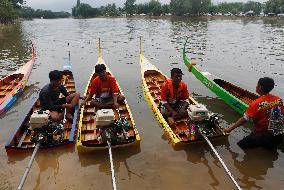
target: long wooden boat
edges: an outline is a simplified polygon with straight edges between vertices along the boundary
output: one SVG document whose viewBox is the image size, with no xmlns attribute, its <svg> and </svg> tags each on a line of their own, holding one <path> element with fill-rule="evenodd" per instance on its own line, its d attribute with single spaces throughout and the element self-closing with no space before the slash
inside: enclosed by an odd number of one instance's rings
<svg viewBox="0 0 284 190">
<path fill-rule="evenodd" d="M 30 110 L 23 120 L 20 126 L 18 127 L 13 135 L 6 145 L 5 147 L 8 155 L 19 153 L 29 152 L 33 151 L 36 145 L 32 140 L 32 131 L 29 124 L 30 118 L 33 112 L 40 109 L 40 103 L 38 99 L 32 106 Z M 60 142 L 55 144 L 43 145 L 40 146 L 40 149 L 48 149 L 61 147 L 65 147 L 74 146 L 76 140 L 75 136 L 77 127 L 77 119 L 79 106 L 76 106 L 75 108 L 73 120 L 68 122 L 68 120 L 64 123 L 63 140 Z M 66 70 L 63 71 L 63 84 L 66 88 L 69 94 L 76 92 L 74 77 L 71 71 L 70 67 L 64 67 Z"/>
<path fill-rule="evenodd" d="M 36 57 L 34 47 L 32 47 L 32 58 L 24 65 L 16 71 L 7 76 L 0 80 L 0 115 L 5 112 L 15 103 L 18 98 L 22 93 L 25 87 L 32 70 L 35 60 Z"/>
<path fill-rule="evenodd" d="M 174 125 L 170 126 L 167 121 L 163 116 L 160 111 L 159 106 L 161 99 L 161 88 L 163 84 L 168 77 L 162 73 L 162 72 L 149 62 L 149 60 L 143 56 L 142 52 L 141 41 L 140 44 L 140 60 L 142 80 L 142 86 L 144 93 L 145 98 L 152 110 L 159 124 L 161 125 L 169 139 L 170 143 L 175 147 L 184 144 L 192 143 L 193 142 L 204 141 L 201 135 L 195 134 L 189 134 L 191 126 L 196 122 L 190 120 L 189 116 L 176 121 Z M 214 125 L 214 133 L 210 138 L 212 139 L 220 137 L 224 137 L 228 134 L 224 134 L 221 128 L 217 122 Z M 195 100 L 191 97 L 190 96 L 188 100 L 190 104 L 195 105 L 199 103 Z M 207 125 L 204 122 L 203 125 Z"/>
<path fill-rule="evenodd" d="M 101 136 L 98 131 L 98 127 L 94 119 L 93 119 L 95 115 L 97 110 L 87 102 L 85 106 L 82 106 L 80 113 L 80 118 L 78 126 L 77 144 L 77 148 L 79 152 L 88 152 L 96 150 L 104 149 L 108 149 L 107 143 L 100 140 Z M 126 118 L 130 126 L 130 129 L 127 134 L 129 140 L 120 142 L 112 143 L 112 147 L 120 147 L 132 145 L 139 145 L 140 141 L 140 137 L 128 104 L 126 100 L 120 105 L 118 110 L 114 109 L 113 110 L 115 114 L 115 119 L 117 120 L 121 118 Z M 108 75 L 114 76 L 103 60 L 100 44 L 99 40 L 99 49 L 98 47 L 99 53 L 98 60 L 96 64 L 103 64 L 106 66 Z M 90 89 L 91 81 L 97 77 L 94 69 L 89 80 L 86 88 L 84 93 L 85 97 Z M 118 83 L 119 90 L 119 94 L 124 95 L 121 88 Z"/>
<path fill-rule="evenodd" d="M 253 101 L 259 97 L 258 95 L 235 85 L 220 78 L 215 76 L 212 74 L 208 72 L 199 70 L 195 65 L 196 65 L 196 59 L 191 59 L 187 57 L 185 48 L 187 41 L 184 45 L 183 52 L 183 59 L 186 66 L 188 67 L 189 71 L 193 73 L 195 77 L 199 80 L 209 89 L 219 97 L 227 104 L 234 109 L 234 110 L 243 115 L 243 114 L 248 107 L 249 104 Z"/>
</svg>

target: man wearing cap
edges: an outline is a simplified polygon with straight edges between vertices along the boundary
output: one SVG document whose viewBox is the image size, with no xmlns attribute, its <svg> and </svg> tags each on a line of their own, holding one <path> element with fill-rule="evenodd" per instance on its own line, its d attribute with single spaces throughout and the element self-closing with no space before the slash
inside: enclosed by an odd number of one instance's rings
<svg viewBox="0 0 284 190">
<path fill-rule="evenodd" d="M 43 110 L 49 110 L 50 112 L 50 116 L 52 121 L 58 122 L 62 120 L 64 116 L 63 111 L 65 108 L 67 112 L 66 114 L 66 118 L 72 120 L 73 118 L 71 114 L 71 113 L 76 105 L 77 105 L 79 101 L 80 95 L 79 93 L 75 93 L 69 94 L 66 89 L 61 83 L 62 83 L 62 72 L 57 70 L 53 70 L 49 74 L 50 83 L 44 86 L 41 90 L 39 96 L 42 111 Z M 61 93 L 64 97 L 60 98 L 59 99 Z"/>
<path fill-rule="evenodd" d="M 84 106 L 87 101 L 89 101 L 95 94 L 95 98 L 91 103 L 91 105 L 93 105 L 97 108 L 119 108 L 119 103 L 121 103 L 125 100 L 124 96 L 123 96 L 119 94 L 119 89 L 116 80 L 113 76 L 107 74 L 105 65 L 103 64 L 99 64 L 95 66 L 95 72 L 98 76 L 94 79 L 92 80 L 90 88 L 88 94 L 82 103 Z"/>
<path fill-rule="evenodd" d="M 183 74 L 180 68 L 173 68 L 171 71 L 171 78 L 166 80 L 162 86 L 161 93 L 161 111 L 164 117 L 166 117 L 170 125 L 174 124 L 175 120 L 186 116 L 187 114 L 187 109 L 189 104 L 187 100 L 188 100 L 189 96 L 187 86 L 182 80 L 182 76 Z"/>
</svg>

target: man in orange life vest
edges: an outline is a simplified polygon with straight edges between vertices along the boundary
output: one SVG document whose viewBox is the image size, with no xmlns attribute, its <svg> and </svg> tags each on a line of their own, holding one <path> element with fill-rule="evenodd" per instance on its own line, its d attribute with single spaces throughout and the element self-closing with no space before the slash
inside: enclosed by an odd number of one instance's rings
<svg viewBox="0 0 284 190">
<path fill-rule="evenodd" d="M 171 78 L 166 80 L 162 86 L 161 93 L 161 111 L 164 117 L 166 117 L 170 125 L 173 125 L 176 119 L 184 117 L 188 114 L 187 109 L 189 104 L 187 100 L 189 97 L 187 86 L 182 80 L 182 76 L 183 74 L 180 68 L 173 68 L 171 71 Z"/>
<path fill-rule="evenodd" d="M 272 128 L 273 130 L 277 125 L 277 129 L 283 132 L 284 118 L 284 112 L 283 101 L 280 97 L 270 94 L 271 91 L 274 87 L 274 80 L 265 76 L 264 78 L 260 78 L 256 87 L 256 92 L 261 96 L 250 104 L 248 108 L 242 117 L 234 124 L 230 127 L 224 129 L 224 133 L 229 133 L 234 129 L 240 126 L 248 121 L 253 121 L 254 123 L 253 130 L 250 135 L 249 135 L 238 142 L 239 146 L 244 149 L 248 148 L 252 148 L 261 146 L 271 148 L 275 147 L 281 143 L 283 139 L 283 135 L 278 133 L 273 132 Z"/>
<path fill-rule="evenodd" d="M 83 105 L 95 95 L 95 100 L 91 101 L 91 105 L 93 105 L 97 108 L 116 108 L 116 110 L 119 106 L 119 103 L 121 103 L 125 100 L 124 96 L 118 94 L 119 90 L 118 86 L 114 77 L 110 75 L 107 74 L 105 65 L 103 64 L 99 64 L 95 66 L 95 73 L 99 75 L 91 82 L 91 85 L 89 90 L 89 94 L 87 95 L 82 103 Z"/>
</svg>

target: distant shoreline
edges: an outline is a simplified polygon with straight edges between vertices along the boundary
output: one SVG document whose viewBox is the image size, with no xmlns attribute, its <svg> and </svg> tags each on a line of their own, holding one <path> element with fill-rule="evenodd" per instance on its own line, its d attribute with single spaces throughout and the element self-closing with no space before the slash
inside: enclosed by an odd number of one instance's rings
<svg viewBox="0 0 284 190">
<path fill-rule="evenodd" d="M 267 17 L 261 16 L 175 16 L 171 15 L 171 16 L 166 15 L 160 16 L 144 16 L 136 15 L 134 16 L 116 16 L 112 17 L 108 16 L 104 16 L 85 18 L 80 18 L 70 17 L 68 18 L 79 19 L 86 19 L 103 18 L 107 18 L 111 19 L 120 18 L 136 18 L 153 19 L 188 19 L 192 18 L 211 19 L 218 19 L 243 20 L 284 20 L 284 17 L 274 16 Z"/>
<path fill-rule="evenodd" d="M 171 19 L 182 20 L 195 18 L 198 19 L 205 19 L 209 20 L 211 19 L 230 20 L 279 20 L 284 21 L 284 17 L 274 16 L 269 17 L 253 16 L 208 16 L 172 16 L 174 15 L 168 16 L 144 16 L 137 15 L 133 16 L 116 16 L 112 17 L 108 16 L 104 16 L 85 18 L 77 18 L 73 17 L 61 18 L 42 18 L 45 20 L 64 19 L 89 19 L 104 18 L 108 19 L 125 18 L 132 19 L 130 18 L 138 19 L 136 18 L 143 19 Z M 35 19 L 41 20 L 40 19 L 40 18 L 27 19 L 19 18 L 20 19 L 16 19 L 13 23 L 6 24 L 2 23 L 0 23 L 0 28 L 1 28 L 7 25 L 13 24 L 19 21 L 29 21 Z"/>
</svg>

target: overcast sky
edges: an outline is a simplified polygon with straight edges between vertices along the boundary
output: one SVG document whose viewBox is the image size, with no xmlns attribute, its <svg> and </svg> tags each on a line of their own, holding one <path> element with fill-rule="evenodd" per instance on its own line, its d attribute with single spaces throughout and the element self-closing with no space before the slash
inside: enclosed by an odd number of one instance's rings
<svg viewBox="0 0 284 190">
<path fill-rule="evenodd" d="M 40 9 L 58 11 L 66 11 L 71 12 L 71 8 L 76 4 L 77 0 L 26 0 L 27 2 L 27 6 L 29 6 L 35 9 Z M 107 5 L 109 3 L 116 3 L 117 6 L 123 6 L 123 5 L 126 0 L 81 0 L 82 3 L 86 3 L 91 5 L 93 7 L 98 7 L 103 5 Z M 210 0 L 215 3 L 227 1 L 228 2 L 246 2 L 249 0 Z M 151 0 L 136 0 L 136 3 L 141 3 L 148 2 Z M 171 1 L 169 0 L 158 0 L 162 3 L 168 3 Z M 254 0 L 256 1 L 263 2 L 267 0 L 265 0 Z"/>
</svg>

